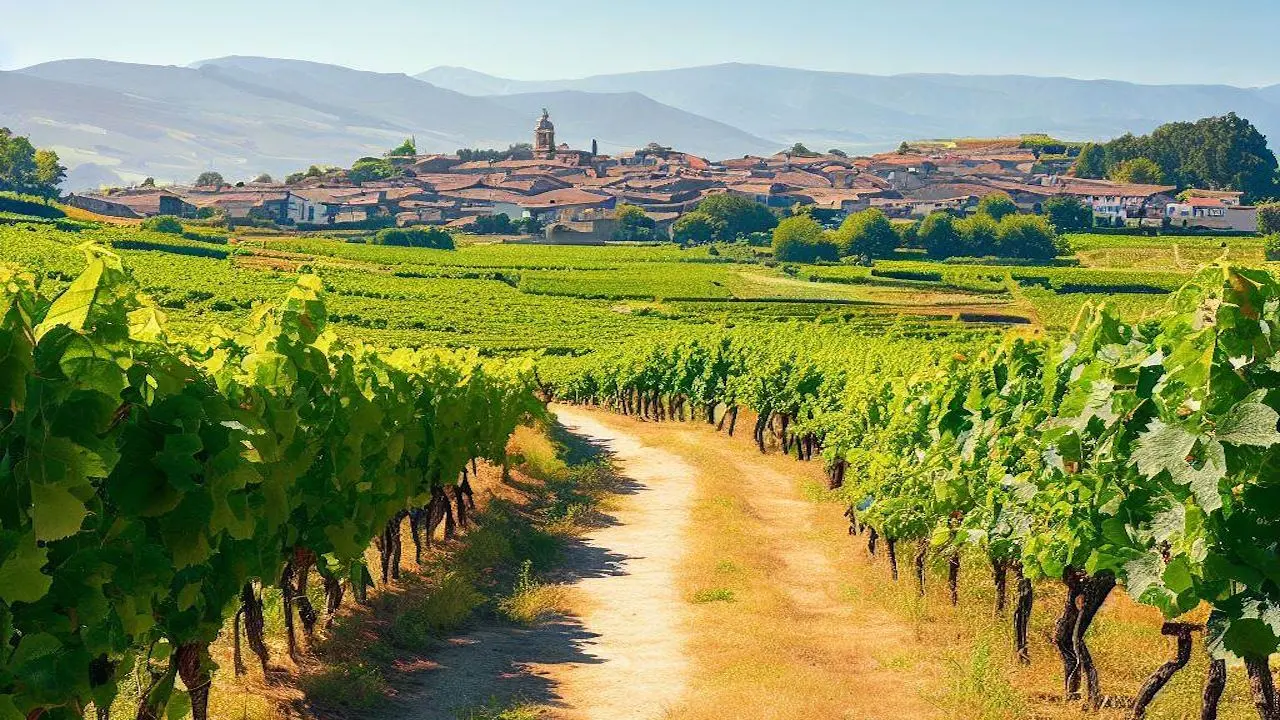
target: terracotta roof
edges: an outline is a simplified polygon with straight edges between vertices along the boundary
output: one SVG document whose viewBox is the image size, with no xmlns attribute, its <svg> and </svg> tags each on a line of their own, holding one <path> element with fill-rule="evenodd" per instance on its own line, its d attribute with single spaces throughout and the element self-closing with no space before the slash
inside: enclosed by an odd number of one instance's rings
<svg viewBox="0 0 1280 720">
<path fill-rule="evenodd" d="M 1227 207 L 1221 198 L 1211 197 L 1189 197 L 1184 204 L 1194 207 L 1218 208 Z"/>
<path fill-rule="evenodd" d="M 608 202 L 613 200 L 613 196 L 574 188 L 568 188 L 545 192 L 531 197 L 522 197 L 519 203 L 523 206 L 534 207 L 589 205 Z"/>
<path fill-rule="evenodd" d="M 493 203 L 500 202 L 515 204 L 522 204 L 530 198 L 520 193 L 502 189 L 486 188 L 467 188 L 459 190 L 439 193 L 444 197 L 459 198 L 467 200 L 489 202 Z"/>
<path fill-rule="evenodd" d="M 1173 192 L 1177 187 L 1170 186 L 1135 184 L 1126 184 L 1103 180 L 1072 178 L 1061 178 L 1055 188 L 1058 193 L 1081 196 L 1096 196 L 1149 197 L 1153 195 Z"/>
</svg>

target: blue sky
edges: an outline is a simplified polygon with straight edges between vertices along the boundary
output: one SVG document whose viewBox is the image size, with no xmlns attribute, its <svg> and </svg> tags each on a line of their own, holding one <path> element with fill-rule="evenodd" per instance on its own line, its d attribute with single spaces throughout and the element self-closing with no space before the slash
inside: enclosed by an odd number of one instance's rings
<svg viewBox="0 0 1280 720">
<path fill-rule="evenodd" d="M 12 69 L 59 58 L 88 57 L 157 64 L 183 64 L 233 53 L 325 61 L 375 71 L 415 73 L 437 65 L 458 65 L 509 78 L 547 79 L 735 61 L 876 74 L 927 72 L 1051 75 L 1158 83 L 1223 83 L 1247 86 L 1280 83 L 1279 1 L 1271 0 L 912 0 L 487 0 L 218 0 L 192 3 L 185 0 L 0 0 L 0 69 Z"/>
</svg>

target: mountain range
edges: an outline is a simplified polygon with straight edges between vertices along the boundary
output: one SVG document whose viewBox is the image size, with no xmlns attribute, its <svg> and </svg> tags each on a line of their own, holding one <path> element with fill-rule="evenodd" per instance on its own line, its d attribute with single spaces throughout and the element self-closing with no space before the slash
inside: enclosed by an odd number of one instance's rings
<svg viewBox="0 0 1280 720">
<path fill-rule="evenodd" d="M 0 73 L 0 124 L 57 151 L 71 169 L 66 188 L 135 182 L 151 175 L 159 181 L 188 181 L 203 170 L 216 169 L 230 179 L 246 179 L 263 172 L 280 175 L 316 164 L 349 165 L 356 157 L 380 154 L 412 134 L 421 152 L 450 152 L 463 147 L 501 147 L 531 140 L 533 123 L 543 107 L 550 108 L 560 141 L 583 149 L 596 139 L 603 153 L 616 153 L 656 142 L 715 159 L 774 152 L 800 141 L 817 150 L 878 151 L 896 146 L 900 140 L 1045 132 L 1067 139 L 1108 138 L 1126 132 L 1145 132 L 1164 122 L 1235 112 L 1252 120 L 1266 135 L 1280 133 L 1280 86 L 1249 88 L 1215 85 L 1141 85 L 1116 81 L 1016 76 L 901 75 L 879 76 L 733 64 L 544 81 L 516 81 L 453 67 L 440 67 L 415 75 L 370 72 L 312 62 L 254 57 L 226 57 L 183 66 L 141 65 L 91 59 L 58 61 Z"/>
</svg>

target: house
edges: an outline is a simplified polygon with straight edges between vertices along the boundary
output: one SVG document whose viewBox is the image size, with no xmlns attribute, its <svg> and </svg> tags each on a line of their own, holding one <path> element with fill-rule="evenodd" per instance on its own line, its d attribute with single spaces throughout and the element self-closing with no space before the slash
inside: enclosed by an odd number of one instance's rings
<svg viewBox="0 0 1280 720">
<path fill-rule="evenodd" d="M 1213 197 L 1189 196 L 1183 201 L 1166 203 L 1164 217 L 1173 225 L 1178 227 L 1251 232 L 1257 229 L 1257 208 L 1253 206 L 1243 206 L 1238 204 L 1239 196 L 1233 197 Z"/>
<path fill-rule="evenodd" d="M 102 215 L 126 218 L 142 218 L 160 215 L 171 215 L 181 217 L 194 217 L 198 209 L 175 193 L 151 188 L 139 188 L 107 194 L 88 193 L 72 194 L 65 201 L 68 205 Z"/>
<path fill-rule="evenodd" d="M 1179 196 L 1184 199 L 1202 198 L 1207 199 L 1216 199 L 1221 201 L 1225 206 L 1234 207 L 1238 207 L 1242 205 L 1243 192 L 1235 191 L 1221 191 L 1197 189 L 1187 189 Z"/>
<path fill-rule="evenodd" d="M 1166 204 L 1172 200 L 1171 194 L 1176 188 L 1172 186 L 1149 185 L 1076 178 L 1059 178 L 1051 186 L 1057 194 L 1075 196 L 1092 208 L 1095 219 L 1100 219 L 1113 223 L 1123 223 L 1130 219 L 1140 219 L 1164 216 Z"/>
</svg>

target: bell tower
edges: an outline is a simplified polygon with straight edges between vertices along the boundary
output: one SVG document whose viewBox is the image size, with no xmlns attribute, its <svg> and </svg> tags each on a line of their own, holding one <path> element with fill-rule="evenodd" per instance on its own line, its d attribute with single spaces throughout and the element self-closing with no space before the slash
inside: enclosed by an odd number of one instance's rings
<svg viewBox="0 0 1280 720">
<path fill-rule="evenodd" d="M 542 114 L 535 128 L 534 151 L 535 158 L 542 159 L 554 159 L 556 150 L 554 125 L 550 122 L 548 109 L 543 108 Z"/>
</svg>

